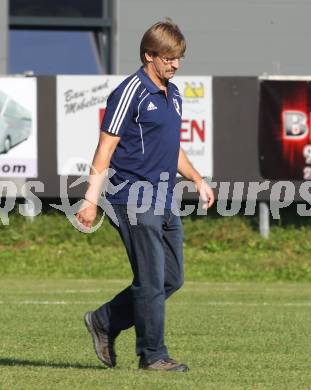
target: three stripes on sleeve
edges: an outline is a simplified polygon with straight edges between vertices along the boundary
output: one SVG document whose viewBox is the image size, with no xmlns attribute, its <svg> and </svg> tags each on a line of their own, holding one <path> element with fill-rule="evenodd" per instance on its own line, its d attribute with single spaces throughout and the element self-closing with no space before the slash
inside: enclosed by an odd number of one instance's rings
<svg viewBox="0 0 311 390">
<path fill-rule="evenodd" d="M 117 135 L 119 134 L 120 128 L 129 109 L 132 100 L 134 96 L 136 91 L 141 83 L 141 82 L 137 76 L 138 75 L 134 75 L 131 79 L 129 79 L 124 89 L 116 107 L 111 107 L 114 111 L 110 124 L 105 128 L 103 128 L 105 125 L 105 119 L 102 128 L 102 129 L 112 134 Z M 108 106 L 107 109 L 111 109 Z"/>
</svg>

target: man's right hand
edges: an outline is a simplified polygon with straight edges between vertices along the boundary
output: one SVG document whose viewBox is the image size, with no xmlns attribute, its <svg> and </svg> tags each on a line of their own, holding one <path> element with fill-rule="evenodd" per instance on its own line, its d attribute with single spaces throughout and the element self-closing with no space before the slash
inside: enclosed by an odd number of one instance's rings
<svg viewBox="0 0 311 390">
<path fill-rule="evenodd" d="M 76 216 L 77 221 L 82 224 L 87 228 L 91 228 L 97 214 L 97 205 L 87 200 L 84 200 Z"/>
<path fill-rule="evenodd" d="M 103 189 L 106 171 L 109 167 L 111 158 L 117 145 L 120 141 L 120 137 L 109 134 L 105 132 L 101 132 L 95 154 L 91 166 L 89 178 L 89 186 L 85 195 L 90 201 L 86 199 L 83 202 L 76 216 L 77 223 L 84 226 L 87 229 L 91 228 L 97 214 L 97 204 L 92 202 L 92 198 L 97 200 Z"/>
</svg>

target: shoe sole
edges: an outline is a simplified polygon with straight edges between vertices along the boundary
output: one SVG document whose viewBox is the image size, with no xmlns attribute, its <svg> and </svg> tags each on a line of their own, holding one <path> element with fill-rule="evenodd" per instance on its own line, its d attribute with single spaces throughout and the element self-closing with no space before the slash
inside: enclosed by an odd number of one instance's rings
<svg viewBox="0 0 311 390">
<path fill-rule="evenodd" d="M 167 371 L 183 372 L 187 372 L 189 371 L 189 367 L 188 367 L 184 365 L 181 365 L 175 368 L 173 368 Z"/>
<path fill-rule="evenodd" d="M 149 365 L 145 366 L 139 365 L 139 369 L 145 370 L 148 371 L 164 371 L 169 372 L 167 371 L 174 372 L 185 372 L 189 371 L 189 367 L 185 364 L 181 363 L 180 364 L 176 363 L 176 365 L 170 368 L 158 368 L 152 367 Z"/>
<path fill-rule="evenodd" d="M 90 334 L 91 334 L 93 342 L 93 346 L 98 359 L 108 367 L 113 369 L 113 365 L 108 361 L 104 358 L 100 350 L 100 344 L 99 339 L 95 330 L 93 326 L 92 319 L 92 312 L 87 312 L 84 316 L 84 322 L 87 329 Z"/>
<path fill-rule="evenodd" d="M 139 368 L 146 371 L 155 372 L 188 372 L 189 370 L 189 368 L 185 366 L 177 366 L 179 367 L 175 367 L 168 369 L 161 369 L 147 368 Z"/>
</svg>

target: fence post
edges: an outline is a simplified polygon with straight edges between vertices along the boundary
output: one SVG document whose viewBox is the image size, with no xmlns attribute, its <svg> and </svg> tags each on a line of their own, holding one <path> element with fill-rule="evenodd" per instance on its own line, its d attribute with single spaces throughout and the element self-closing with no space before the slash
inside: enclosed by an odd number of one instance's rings
<svg viewBox="0 0 311 390">
<path fill-rule="evenodd" d="M 263 238 L 267 239 L 269 238 L 270 222 L 269 207 L 267 203 L 262 201 L 260 202 L 259 203 L 259 227 L 260 233 Z"/>
</svg>

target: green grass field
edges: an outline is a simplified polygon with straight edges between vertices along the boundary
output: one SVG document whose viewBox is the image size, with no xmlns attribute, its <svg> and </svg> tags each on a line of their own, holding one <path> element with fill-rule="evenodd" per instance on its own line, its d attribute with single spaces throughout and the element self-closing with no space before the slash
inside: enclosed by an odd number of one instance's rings
<svg viewBox="0 0 311 390">
<path fill-rule="evenodd" d="M 292 281 L 311 282 L 311 218 L 301 218 L 284 212 L 280 221 L 273 222 L 269 241 L 263 239 L 258 232 L 258 218 L 241 216 L 231 217 L 220 217 L 213 209 L 208 212 L 208 217 L 187 217 L 183 219 L 185 234 L 184 248 L 186 277 L 188 281 Z M 11 212 L 8 226 L 0 226 L 0 277 L 26 277 L 39 278 L 43 277 L 120 279 L 130 278 L 131 272 L 124 248 L 118 235 L 106 220 L 98 231 L 92 234 L 84 234 L 74 229 L 64 215 L 52 209 L 35 218 L 34 223 L 29 223 L 26 218 Z"/>
<path fill-rule="evenodd" d="M 186 283 L 183 289 L 170 299 L 167 306 L 166 340 L 172 357 L 189 365 L 190 373 L 148 373 L 137 370 L 133 330 L 126 331 L 118 338 L 117 351 L 119 356 L 117 368 L 112 370 L 103 368 L 93 352 L 91 339 L 84 326 L 82 318 L 85 311 L 92 310 L 126 286 L 132 275 L 124 249 L 117 234 L 106 221 L 96 233 L 90 235 L 82 234 L 73 228 L 63 214 L 47 209 L 31 223 L 15 212 L 9 213 L 10 225 L 0 227 L 0 389 L 70 389 L 137 390 L 170 389 L 174 390 L 225 389 L 311 389 L 311 344 L 310 340 L 311 306 L 311 222 L 310 218 L 299 218 L 291 211 L 282 213 L 281 220 L 272 222 L 270 240 L 263 240 L 258 233 L 258 218 L 241 216 L 221 218 L 211 209 L 206 217 L 183 217 L 185 232 L 184 250 Z"/>
<path fill-rule="evenodd" d="M 97 279 L 48 279 L 24 280 L 20 278 L 0 279 L 0 322 L 1 332 L 0 355 L 0 389 L 100 389 L 109 390 L 196 389 L 311 389 L 311 345 L 310 341 L 311 305 L 311 285 L 301 283 L 211 283 L 189 282 L 168 301 L 167 312 L 166 340 L 172 357 L 189 364 L 191 370 L 187 373 L 150 373 L 137 370 L 137 359 L 134 352 L 134 331 L 130 330 L 122 333 L 117 342 L 118 366 L 114 369 L 104 369 L 93 352 L 91 339 L 84 326 L 82 318 L 85 311 L 94 309 L 103 301 L 112 296 L 128 282 Z"/>
</svg>

